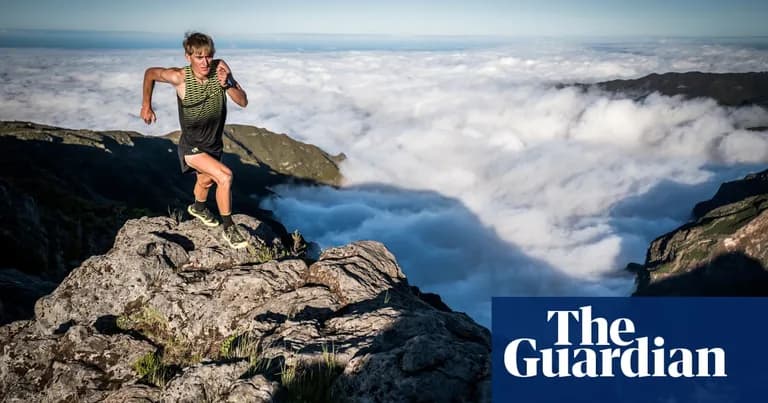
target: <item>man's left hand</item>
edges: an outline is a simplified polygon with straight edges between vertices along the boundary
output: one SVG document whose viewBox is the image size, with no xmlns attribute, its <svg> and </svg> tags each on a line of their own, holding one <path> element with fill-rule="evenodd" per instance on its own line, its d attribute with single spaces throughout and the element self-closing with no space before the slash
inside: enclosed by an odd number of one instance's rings
<svg viewBox="0 0 768 403">
<path fill-rule="evenodd" d="M 217 67 L 216 71 L 217 75 L 217 79 L 222 87 L 227 87 L 227 83 L 226 85 L 228 75 L 232 73 L 228 65 L 222 60 L 220 60 Z"/>
</svg>

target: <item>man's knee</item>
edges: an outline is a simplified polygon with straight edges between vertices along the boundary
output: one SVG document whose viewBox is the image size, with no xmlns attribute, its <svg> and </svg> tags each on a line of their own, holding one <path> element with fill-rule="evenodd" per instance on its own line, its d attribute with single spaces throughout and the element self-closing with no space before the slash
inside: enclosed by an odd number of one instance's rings
<svg viewBox="0 0 768 403">
<path fill-rule="evenodd" d="M 198 185 L 203 188 L 206 189 L 210 188 L 214 184 L 214 180 L 211 176 L 203 174 L 199 174 L 197 178 Z"/>
<path fill-rule="evenodd" d="M 224 168 L 226 169 L 223 169 L 218 173 L 216 177 L 216 181 L 218 186 L 230 186 L 233 180 L 233 174 L 231 170 Z"/>
</svg>

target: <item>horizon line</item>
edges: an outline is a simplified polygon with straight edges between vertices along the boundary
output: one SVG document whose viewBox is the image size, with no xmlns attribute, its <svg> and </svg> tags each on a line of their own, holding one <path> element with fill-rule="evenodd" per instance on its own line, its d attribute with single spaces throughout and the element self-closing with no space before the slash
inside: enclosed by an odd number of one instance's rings
<svg viewBox="0 0 768 403">
<path fill-rule="evenodd" d="M 578 34 L 556 35 L 526 34 L 425 34 L 403 33 L 356 33 L 352 32 L 346 33 L 308 32 L 260 32 L 258 33 L 219 33 L 214 36 L 244 39 L 252 37 L 287 36 L 298 37 L 302 36 L 343 37 L 422 38 L 469 38 L 502 39 L 531 38 L 556 39 L 621 38 L 670 39 L 690 39 L 709 38 L 713 39 L 744 38 L 756 39 L 763 38 L 768 39 L 768 34 L 756 35 L 720 35 L 666 34 L 624 34 L 620 35 L 600 34 Z M 131 34 L 171 36 L 179 35 L 183 37 L 183 33 L 204 31 L 191 29 L 180 32 L 171 32 L 128 30 L 69 29 L 55 28 L 0 28 L 0 34 L 19 32 L 58 33 Z"/>
</svg>

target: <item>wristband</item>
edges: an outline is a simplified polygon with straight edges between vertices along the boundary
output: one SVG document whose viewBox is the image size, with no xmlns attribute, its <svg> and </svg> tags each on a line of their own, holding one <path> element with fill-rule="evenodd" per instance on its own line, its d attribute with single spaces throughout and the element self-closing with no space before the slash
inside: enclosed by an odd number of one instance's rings
<svg viewBox="0 0 768 403">
<path fill-rule="evenodd" d="M 227 89 L 232 88 L 237 86 L 237 83 L 232 76 L 231 72 L 230 74 L 228 74 L 226 79 L 225 86 L 224 88 Z"/>
</svg>

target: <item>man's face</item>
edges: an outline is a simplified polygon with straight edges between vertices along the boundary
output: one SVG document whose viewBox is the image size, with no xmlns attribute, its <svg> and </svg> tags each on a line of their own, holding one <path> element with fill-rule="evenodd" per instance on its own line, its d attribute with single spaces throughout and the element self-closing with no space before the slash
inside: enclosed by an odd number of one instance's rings
<svg viewBox="0 0 768 403">
<path fill-rule="evenodd" d="M 211 64 L 212 59 L 213 61 L 213 56 L 209 51 L 203 50 L 201 51 L 196 51 L 194 54 L 190 55 L 189 54 L 185 55 L 187 60 L 190 64 L 194 73 L 199 76 L 207 76 L 210 70 Z"/>
</svg>

